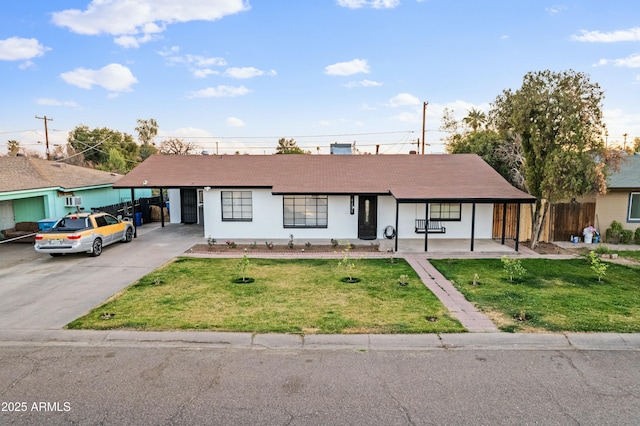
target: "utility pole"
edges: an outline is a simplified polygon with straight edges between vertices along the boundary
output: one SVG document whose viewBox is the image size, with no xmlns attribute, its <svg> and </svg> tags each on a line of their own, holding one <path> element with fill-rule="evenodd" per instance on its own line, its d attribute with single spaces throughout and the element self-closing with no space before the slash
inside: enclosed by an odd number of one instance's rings
<svg viewBox="0 0 640 426">
<path fill-rule="evenodd" d="M 36 119 L 39 119 L 44 120 L 45 133 L 46 147 L 46 156 L 47 160 L 51 160 L 49 146 L 48 129 L 47 122 L 49 121 L 53 121 L 53 118 L 49 118 L 46 116 L 43 117 L 35 116 Z"/>
<path fill-rule="evenodd" d="M 424 102 L 423 105 L 423 112 L 422 131 L 422 141 L 421 154 L 424 155 L 425 145 L 425 131 L 426 115 L 426 111 L 428 103 L 429 102 Z"/>
</svg>

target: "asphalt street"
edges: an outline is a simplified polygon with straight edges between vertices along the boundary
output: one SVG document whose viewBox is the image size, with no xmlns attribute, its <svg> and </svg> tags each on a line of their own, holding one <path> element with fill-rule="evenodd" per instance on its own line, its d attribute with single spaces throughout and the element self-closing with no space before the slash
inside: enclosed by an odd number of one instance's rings
<svg viewBox="0 0 640 426">
<path fill-rule="evenodd" d="M 528 425 L 637 425 L 640 416 L 640 351 L 620 351 L 452 349 L 414 350 L 293 350 L 211 349 L 203 345 L 184 345 L 176 347 L 139 347 L 133 344 L 93 347 L 85 345 L 0 346 L 0 398 L 2 405 L 0 424 L 23 425 L 111 425 L 373 425 Z"/>
</svg>

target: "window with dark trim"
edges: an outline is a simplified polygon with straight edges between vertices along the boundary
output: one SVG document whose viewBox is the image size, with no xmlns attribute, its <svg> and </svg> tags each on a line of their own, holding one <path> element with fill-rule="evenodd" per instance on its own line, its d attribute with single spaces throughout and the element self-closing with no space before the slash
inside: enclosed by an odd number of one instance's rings
<svg viewBox="0 0 640 426">
<path fill-rule="evenodd" d="M 221 191 L 222 221 L 252 221 L 252 191 Z"/>
<path fill-rule="evenodd" d="M 640 193 L 636 192 L 630 193 L 629 202 L 628 216 L 627 220 L 630 222 L 640 222 Z"/>
<path fill-rule="evenodd" d="M 327 228 L 328 219 L 328 196 L 324 195 L 294 195 L 296 196 L 285 195 L 283 198 L 283 226 L 286 228 Z"/>
<path fill-rule="evenodd" d="M 461 221 L 461 203 L 434 203 L 430 205 L 430 220 L 449 221 Z"/>
</svg>

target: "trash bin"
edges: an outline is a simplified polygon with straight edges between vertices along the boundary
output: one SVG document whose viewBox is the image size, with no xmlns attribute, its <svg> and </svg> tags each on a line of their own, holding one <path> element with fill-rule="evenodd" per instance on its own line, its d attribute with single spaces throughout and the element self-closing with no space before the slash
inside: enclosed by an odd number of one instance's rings
<svg viewBox="0 0 640 426">
<path fill-rule="evenodd" d="M 136 227 L 141 226 L 142 224 L 142 212 L 136 212 L 135 214 L 135 218 L 134 223 Z"/>
</svg>

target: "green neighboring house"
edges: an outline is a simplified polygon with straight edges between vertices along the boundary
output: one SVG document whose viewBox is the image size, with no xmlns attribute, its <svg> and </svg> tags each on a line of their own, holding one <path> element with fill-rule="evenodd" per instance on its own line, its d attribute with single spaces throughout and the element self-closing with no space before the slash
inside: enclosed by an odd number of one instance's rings
<svg viewBox="0 0 640 426">
<path fill-rule="evenodd" d="M 120 179 L 122 175 L 53 161 L 21 156 L 0 156 L 0 229 L 12 228 L 17 222 L 35 222 L 43 219 L 58 218 L 75 211 L 80 207 L 86 210 L 123 202 L 130 202 L 132 193 L 130 189 L 114 189 L 113 184 Z M 151 189 L 140 189 L 135 191 L 135 198 L 151 196 Z"/>
</svg>

